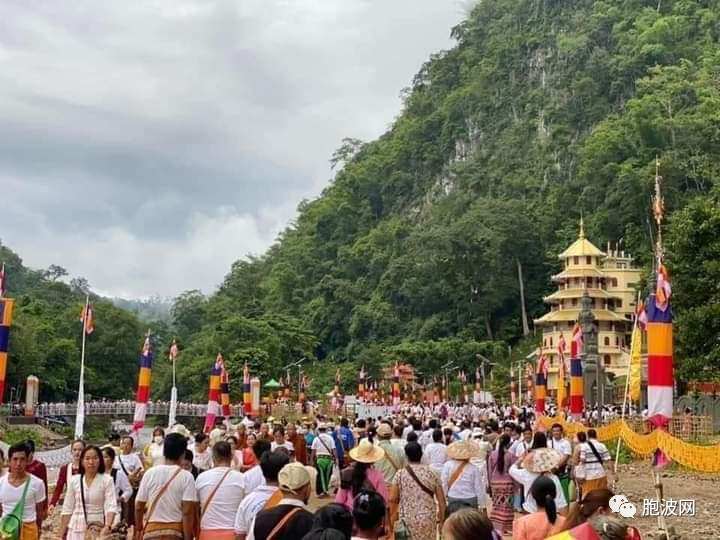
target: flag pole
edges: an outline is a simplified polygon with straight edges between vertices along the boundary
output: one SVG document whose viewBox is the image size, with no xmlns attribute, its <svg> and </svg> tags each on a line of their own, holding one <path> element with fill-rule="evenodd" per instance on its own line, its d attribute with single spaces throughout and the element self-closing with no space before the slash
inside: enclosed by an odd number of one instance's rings
<svg viewBox="0 0 720 540">
<path fill-rule="evenodd" d="M 177 348 L 176 341 L 174 338 L 170 352 L 170 358 L 172 362 L 172 384 L 170 405 L 168 423 L 168 428 L 172 428 L 176 422 L 177 399 L 176 376 L 176 364 Z"/>
<path fill-rule="evenodd" d="M 86 295 L 86 301 L 83 313 L 82 330 L 81 363 L 76 413 L 75 434 L 75 439 L 82 439 L 84 432 L 84 415 L 85 411 L 84 394 L 84 368 L 87 320 L 88 315 L 89 295 Z"/>
</svg>

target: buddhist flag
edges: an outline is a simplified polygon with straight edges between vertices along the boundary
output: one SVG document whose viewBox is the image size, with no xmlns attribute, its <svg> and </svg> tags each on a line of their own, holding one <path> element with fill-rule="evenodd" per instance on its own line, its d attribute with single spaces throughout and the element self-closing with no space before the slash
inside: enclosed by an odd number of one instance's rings
<svg viewBox="0 0 720 540">
<path fill-rule="evenodd" d="M 169 350 L 169 360 L 174 362 L 176 359 L 178 355 L 179 350 L 175 339 L 173 339 L 173 341 Z"/>
<path fill-rule="evenodd" d="M 511 363 L 510 370 L 510 377 L 511 383 L 510 387 L 511 395 L 511 404 L 515 405 L 516 403 L 516 387 L 517 385 L 514 376 L 514 369 Z"/>
<path fill-rule="evenodd" d="M 6 298 L 0 298 L 0 403 L 3 402 L 8 359 L 9 341 L 10 327 L 12 323 L 12 317 L 14 304 L 14 300 Z"/>
<path fill-rule="evenodd" d="M 246 415 L 250 415 L 252 412 L 252 405 L 251 382 L 250 374 L 246 360 L 243 370 L 243 399 L 244 411 Z M 289 379 L 288 381 L 288 387 L 289 385 Z"/>
<path fill-rule="evenodd" d="M 1 298 L 5 296 L 6 288 L 6 280 L 5 263 L 3 263 L 1 268 L 0 269 L 0 298 Z"/>
<path fill-rule="evenodd" d="M 558 411 L 563 410 L 565 399 L 565 353 L 566 343 L 563 335 L 561 331 L 558 344 L 558 356 L 559 362 L 557 384 L 557 401 Z"/>
<path fill-rule="evenodd" d="M 84 305 L 80 320 L 83 324 L 83 328 L 86 335 L 91 335 L 94 331 L 94 319 L 92 307 L 88 302 Z"/>
<path fill-rule="evenodd" d="M 395 407 L 400 404 L 400 372 L 398 363 L 396 361 L 394 368 L 393 375 L 392 398 L 392 403 Z"/>
<path fill-rule="evenodd" d="M 221 371 L 220 390 L 221 404 L 222 414 L 227 420 L 232 416 L 231 411 L 229 388 L 229 373 L 225 367 L 223 361 L 222 373 Z"/>
<path fill-rule="evenodd" d="M 475 381 L 475 389 L 477 393 L 480 393 L 482 389 L 481 382 L 481 377 L 479 367 L 476 368 Z"/>
<path fill-rule="evenodd" d="M 140 359 L 140 363 L 136 399 L 136 405 L 133 423 L 133 432 L 137 434 L 144 426 L 147 410 L 147 402 L 149 401 L 153 357 L 149 332 L 145 339 Z"/>
<path fill-rule="evenodd" d="M 654 424 L 659 426 L 667 424 L 672 416 L 673 408 L 673 386 L 674 382 L 673 361 L 673 339 L 672 310 L 670 300 L 671 289 L 668 275 L 663 265 L 658 264 L 657 290 L 650 294 L 646 306 L 647 315 L 648 363 L 648 417 Z"/>
<path fill-rule="evenodd" d="M 547 383 L 547 363 L 545 355 L 541 355 L 538 361 L 535 384 L 535 397 L 536 405 L 535 409 L 538 414 L 544 414 L 545 410 L 546 387 Z"/>
<path fill-rule="evenodd" d="M 366 389 L 366 374 L 363 366 L 362 366 L 359 374 L 358 391 L 358 397 L 364 400 Z"/>
<path fill-rule="evenodd" d="M 222 355 L 218 353 L 215 363 L 211 371 L 209 386 L 209 390 L 208 403 L 204 428 L 204 432 L 208 433 L 212 430 L 215 424 L 215 420 L 220 413 L 220 394 L 221 378 L 224 367 L 224 361 Z"/>
<path fill-rule="evenodd" d="M 583 349 L 583 340 L 582 331 L 580 325 L 576 323 L 573 332 L 571 340 L 570 380 L 570 412 L 573 416 L 582 414 L 584 406 L 584 387 L 582 361 L 581 356 Z"/>
<path fill-rule="evenodd" d="M 639 401 L 641 397 L 642 367 L 641 351 L 642 345 L 642 333 L 645 329 L 647 320 L 643 302 L 638 302 L 633 330 L 631 339 L 629 381 L 628 384 L 629 398 L 633 401 Z"/>
</svg>

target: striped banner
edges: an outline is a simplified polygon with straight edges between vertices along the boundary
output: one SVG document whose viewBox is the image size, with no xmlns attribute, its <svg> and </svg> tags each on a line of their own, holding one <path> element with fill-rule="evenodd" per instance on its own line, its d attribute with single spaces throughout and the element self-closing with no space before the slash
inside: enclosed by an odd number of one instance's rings
<svg viewBox="0 0 720 540">
<path fill-rule="evenodd" d="M 646 305 L 647 318 L 648 360 L 648 417 L 656 425 L 666 425 L 672 416 L 673 406 L 673 385 L 674 381 L 673 364 L 673 340 L 672 311 L 669 302 L 669 294 L 665 294 L 664 303 L 665 309 L 661 309 L 656 294 L 651 294 Z"/>
<path fill-rule="evenodd" d="M 581 355 L 583 354 L 584 344 L 582 333 L 580 325 L 576 323 L 573 331 L 571 343 L 570 380 L 570 411 L 572 415 L 578 415 L 582 414 L 584 407 L 584 386 L 582 360 Z"/>
<path fill-rule="evenodd" d="M 538 368 L 535 377 L 535 409 L 537 413 L 544 414 L 545 408 L 545 401 L 547 393 L 547 369 L 546 358 L 543 354 L 538 361 Z"/>
<path fill-rule="evenodd" d="M 358 398 L 363 399 L 367 396 L 365 394 L 366 392 L 366 374 L 364 370 L 364 366 L 362 366 L 359 374 L 358 389 Z"/>
<path fill-rule="evenodd" d="M 220 388 L 221 402 L 222 414 L 227 420 L 232 416 L 231 409 L 229 389 L 229 373 L 225 368 L 223 363 L 223 367 L 221 377 Z"/>
<path fill-rule="evenodd" d="M 135 412 L 133 420 L 133 433 L 137 433 L 144 427 L 147 410 L 147 404 L 150 394 L 151 377 L 153 357 L 149 332 L 145 339 L 139 363 L 139 370 Z"/>
<path fill-rule="evenodd" d="M 204 431 L 207 433 L 211 431 L 215 424 L 215 420 L 220 413 L 220 395 L 221 377 L 224 370 L 224 363 L 222 355 L 219 352 L 215 363 L 211 371 L 209 386 L 209 391 L 208 404 L 204 427 Z"/>
<path fill-rule="evenodd" d="M 392 395 L 392 404 L 396 406 L 400 404 L 400 371 L 398 365 L 396 361 L 394 368 L 393 380 Z"/>
<path fill-rule="evenodd" d="M 9 342 L 10 327 L 12 323 L 12 317 L 14 304 L 14 300 L 6 298 L 0 298 L 0 403 L 4 402 L 4 394 L 7 370 Z"/>
<path fill-rule="evenodd" d="M 252 412 L 252 402 L 251 385 L 251 381 L 249 369 L 246 360 L 243 370 L 243 397 L 244 411 L 246 415 L 250 415 Z M 288 391 L 290 386 L 289 373 L 288 375 Z"/>
</svg>

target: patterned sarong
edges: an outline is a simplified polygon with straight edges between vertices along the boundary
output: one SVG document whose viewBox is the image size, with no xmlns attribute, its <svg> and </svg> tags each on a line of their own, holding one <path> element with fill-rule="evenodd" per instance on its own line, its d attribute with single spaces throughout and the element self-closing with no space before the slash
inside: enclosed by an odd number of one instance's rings
<svg viewBox="0 0 720 540">
<path fill-rule="evenodd" d="M 491 481 L 492 501 L 492 512 L 490 516 L 494 529 L 504 534 L 511 534 L 512 528 L 514 517 L 513 503 L 514 485 L 512 480 Z"/>
</svg>

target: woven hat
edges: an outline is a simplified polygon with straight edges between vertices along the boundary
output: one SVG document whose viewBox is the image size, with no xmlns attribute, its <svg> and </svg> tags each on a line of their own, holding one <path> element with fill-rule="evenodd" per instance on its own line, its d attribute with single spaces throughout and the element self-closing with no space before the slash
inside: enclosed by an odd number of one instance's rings
<svg viewBox="0 0 720 540">
<path fill-rule="evenodd" d="M 367 439 L 362 439 L 357 447 L 353 448 L 349 453 L 350 456 L 354 461 L 364 463 L 374 463 L 382 459 L 385 455 L 385 451 L 381 448 L 373 444 Z"/>
<path fill-rule="evenodd" d="M 475 445 L 472 441 L 457 441 L 449 445 L 447 449 L 447 454 L 449 458 L 457 460 L 468 460 L 478 454 L 480 450 L 479 446 Z"/>
<path fill-rule="evenodd" d="M 187 438 L 189 438 L 191 435 L 190 431 L 182 424 L 176 424 L 171 428 L 170 432 L 179 434 Z"/>
<path fill-rule="evenodd" d="M 297 490 L 311 483 L 311 477 L 305 466 L 297 462 L 293 462 L 286 465 L 281 469 L 278 475 L 278 484 L 281 490 L 294 494 L 297 494 Z"/>
<path fill-rule="evenodd" d="M 564 457 L 556 450 L 549 448 L 538 448 L 530 451 L 523 462 L 523 467 L 527 470 L 534 473 L 541 473 L 548 472 L 558 467 Z"/>
</svg>

